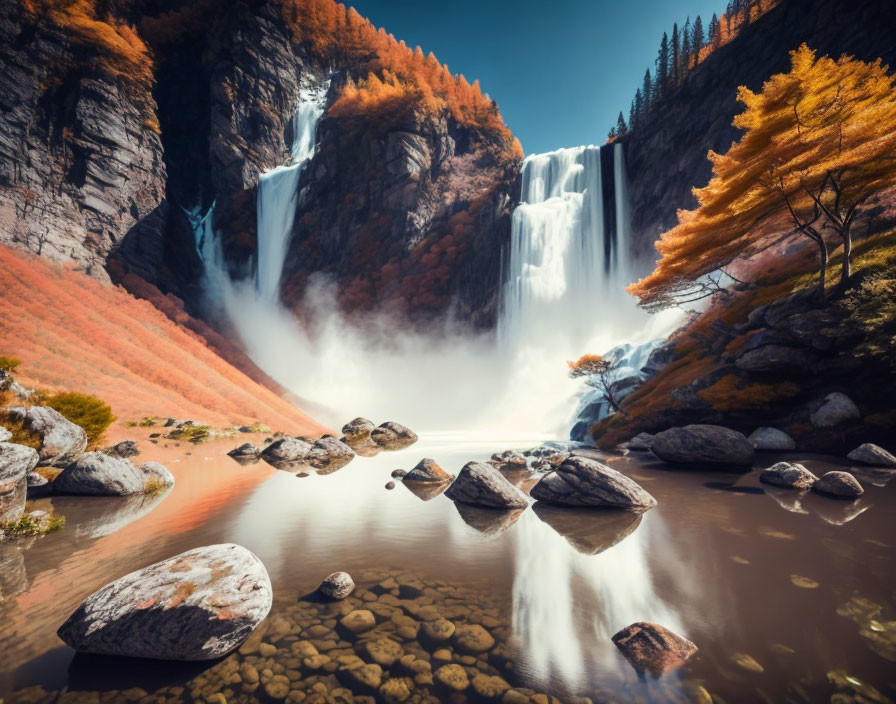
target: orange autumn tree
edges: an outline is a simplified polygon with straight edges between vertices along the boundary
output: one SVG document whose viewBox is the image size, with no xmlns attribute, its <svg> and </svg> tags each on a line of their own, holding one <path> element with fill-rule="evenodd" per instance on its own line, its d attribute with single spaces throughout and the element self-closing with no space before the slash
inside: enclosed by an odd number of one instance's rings
<svg viewBox="0 0 896 704">
<path fill-rule="evenodd" d="M 584 377 L 587 384 L 600 391 L 612 409 L 620 414 L 625 415 L 620 405 L 620 399 L 616 396 L 613 386 L 613 380 L 612 376 L 615 369 L 614 363 L 598 355 L 592 354 L 587 354 L 574 361 L 567 361 L 570 379 Z"/>
<path fill-rule="evenodd" d="M 747 107 L 732 123 L 746 132 L 724 155 L 708 152 L 714 175 L 706 187 L 693 190 L 700 206 L 694 211 L 678 211 L 679 225 L 662 235 L 656 246 L 662 256 L 653 272 L 627 289 L 648 308 L 671 305 L 738 257 L 749 252 L 766 236 L 766 227 L 773 218 L 784 216 L 793 228 L 789 232 L 809 238 L 819 250 L 819 290 L 823 296 L 828 259 L 828 235 L 833 235 L 843 244 L 842 282 L 850 275 L 849 261 L 854 223 L 871 197 L 896 184 L 896 82 L 881 62 L 867 63 L 845 56 L 837 60 L 826 57 L 818 58 L 805 44 L 791 54 L 791 71 L 772 76 L 757 94 L 741 86 L 738 99 Z"/>
</svg>

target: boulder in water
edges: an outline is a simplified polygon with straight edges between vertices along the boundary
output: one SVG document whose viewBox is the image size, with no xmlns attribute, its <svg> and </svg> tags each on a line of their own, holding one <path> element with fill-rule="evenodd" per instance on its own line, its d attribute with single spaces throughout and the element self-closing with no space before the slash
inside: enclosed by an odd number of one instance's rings
<svg viewBox="0 0 896 704">
<path fill-rule="evenodd" d="M 647 673 L 659 677 L 665 673 L 682 667 L 698 650 L 697 646 L 685 638 L 657 624 L 645 622 L 637 622 L 621 630 L 612 637 L 613 642 L 640 675 Z"/>
<path fill-rule="evenodd" d="M 322 581 L 318 588 L 319 593 L 328 599 L 335 600 L 342 600 L 349 596 L 356 586 L 348 572 L 336 572 L 331 574 Z"/>
<path fill-rule="evenodd" d="M 252 443 L 247 442 L 229 451 L 227 455 L 235 459 L 255 459 L 262 453 L 262 449 L 258 446 Z"/>
<path fill-rule="evenodd" d="M 324 436 L 317 440 L 307 454 L 307 461 L 314 467 L 318 469 L 328 468 L 334 470 L 342 467 L 349 463 L 356 455 L 351 447 L 332 436 Z"/>
<path fill-rule="evenodd" d="M 879 446 L 871 443 L 864 443 L 849 453 L 846 457 L 855 462 L 866 465 L 877 467 L 888 467 L 892 468 L 896 467 L 896 456 Z"/>
<path fill-rule="evenodd" d="M 193 549 L 131 573 L 103 587 L 88 597 L 58 630 L 59 637 L 78 652 L 182 661 L 196 661 L 216 659 L 230 652 L 244 642 L 269 613 L 272 603 L 272 587 L 265 567 L 254 554 L 239 545 L 223 544 Z"/>
<path fill-rule="evenodd" d="M 348 444 L 360 443 L 368 440 L 372 431 L 376 428 L 375 424 L 371 421 L 362 417 L 358 417 L 353 420 L 342 427 L 342 432 L 345 437 Z"/>
<path fill-rule="evenodd" d="M 126 440 L 120 442 L 113 446 L 107 448 L 106 453 L 122 458 L 132 458 L 140 453 L 137 443 L 133 440 Z"/>
<path fill-rule="evenodd" d="M 505 509 L 516 508 L 525 508 L 528 504 L 528 500 L 525 494 L 506 479 L 499 471 L 489 464 L 474 461 L 466 464 L 454 482 L 444 494 L 453 501 L 491 508 Z"/>
<path fill-rule="evenodd" d="M 812 487 L 813 491 L 835 498 L 850 500 L 856 499 L 864 493 L 864 489 L 855 477 L 850 473 L 843 471 L 830 471 L 823 475 Z"/>
<path fill-rule="evenodd" d="M 774 486 L 804 490 L 812 488 L 818 478 L 801 464 L 784 462 L 779 462 L 760 472 L 759 481 Z"/>
<path fill-rule="evenodd" d="M 651 446 L 651 451 L 664 462 L 681 465 L 732 467 L 750 467 L 754 457 L 754 446 L 742 433 L 720 426 L 699 424 L 672 428 L 656 435 Z"/>
<path fill-rule="evenodd" d="M 84 452 L 87 445 L 87 435 L 84 429 L 68 420 L 52 407 L 33 406 L 28 408 L 14 407 L 6 410 L 13 419 L 21 422 L 26 429 L 36 434 L 42 439 L 39 451 L 40 460 L 43 465 L 65 466 Z"/>
<path fill-rule="evenodd" d="M 816 428 L 823 429 L 836 427 L 852 420 L 857 420 L 861 418 L 860 411 L 852 400 L 846 395 L 840 392 L 833 392 L 824 397 L 815 409 L 810 415 L 811 424 Z"/>
<path fill-rule="evenodd" d="M 373 430 L 370 435 L 371 440 L 377 445 L 388 450 L 394 450 L 406 448 L 414 443 L 418 440 L 418 436 L 412 431 L 404 426 L 392 421 L 387 421 Z"/>
<path fill-rule="evenodd" d="M 656 500 L 638 484 L 633 480 L 601 463 L 589 458 L 573 455 L 552 472 L 544 476 L 533 488 L 530 494 L 532 498 L 555 505 L 600 508 L 623 509 L 637 511 L 644 511 L 656 505 Z"/>
<path fill-rule="evenodd" d="M 628 441 L 628 449 L 631 451 L 642 452 L 646 452 L 650 450 L 654 439 L 654 435 L 644 432 L 643 432 L 636 435 Z"/>
<path fill-rule="evenodd" d="M 796 449 L 796 442 L 786 433 L 773 427 L 759 427 L 747 437 L 752 443 L 755 449 L 759 451 L 788 451 Z"/>
<path fill-rule="evenodd" d="M 454 480 L 454 476 L 447 472 L 442 468 L 431 458 L 423 458 L 415 466 L 404 478 L 404 481 L 431 482 L 444 482 Z"/>
<path fill-rule="evenodd" d="M 274 441 L 265 448 L 261 453 L 261 457 L 267 461 L 273 463 L 299 462 L 305 460 L 309 453 L 312 447 L 308 442 L 294 437 L 284 437 Z"/>
<path fill-rule="evenodd" d="M 0 442 L 0 523 L 18 520 L 23 515 L 25 507 L 29 473 L 38 465 L 39 455 L 35 449 L 17 444 Z"/>
<path fill-rule="evenodd" d="M 141 493 L 146 490 L 148 482 L 156 476 L 153 472 L 145 472 L 136 466 L 131 460 L 111 456 L 101 452 L 90 452 L 82 455 L 63 470 L 53 482 L 54 490 L 59 493 L 86 495 L 121 496 Z"/>
<path fill-rule="evenodd" d="M 526 457 L 516 451 L 508 450 L 501 453 L 494 453 L 489 462 L 498 469 L 504 471 L 515 471 L 528 469 L 528 463 Z"/>
<path fill-rule="evenodd" d="M 155 489 L 172 486 L 176 483 L 174 477 L 171 473 L 165 466 L 157 462 L 147 462 L 139 465 L 138 470 L 143 474 L 145 481 L 145 486 L 151 486 Z"/>
</svg>

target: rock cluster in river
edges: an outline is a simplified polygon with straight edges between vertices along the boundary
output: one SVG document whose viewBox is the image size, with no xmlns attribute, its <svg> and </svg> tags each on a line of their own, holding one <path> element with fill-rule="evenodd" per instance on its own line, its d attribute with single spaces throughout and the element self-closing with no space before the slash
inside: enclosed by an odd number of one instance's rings
<svg viewBox="0 0 896 704">
<path fill-rule="evenodd" d="M 78 652 L 173 660 L 211 660 L 225 655 L 241 644 L 266 617 L 272 605 L 272 589 L 266 570 L 256 556 L 244 548 L 230 543 L 194 549 L 133 572 L 105 586 L 88 597 L 59 629 L 58 636 Z"/>
<path fill-rule="evenodd" d="M 803 490 L 810 489 L 818 481 L 817 477 L 802 465 L 797 463 L 779 462 L 760 472 L 759 481 L 775 486 Z"/>
<path fill-rule="evenodd" d="M 446 471 L 431 458 L 422 458 L 404 477 L 404 481 L 417 482 L 445 482 L 453 480 L 455 477 Z"/>
<path fill-rule="evenodd" d="M 60 493 L 105 496 L 123 496 L 142 493 L 150 488 L 159 488 L 174 485 L 174 476 L 160 463 L 150 462 L 137 466 L 131 460 L 114 456 L 101 452 L 89 452 L 82 455 L 63 470 L 53 482 L 54 490 Z"/>
<path fill-rule="evenodd" d="M 398 423 L 391 421 L 387 421 L 371 431 L 370 436 L 371 440 L 378 446 L 388 450 L 394 450 L 403 449 L 410 446 L 418 440 L 418 436 L 410 429 Z"/>
<path fill-rule="evenodd" d="M 83 453 L 87 445 L 87 435 L 84 429 L 68 420 L 52 407 L 32 406 L 30 407 L 14 407 L 6 409 L 11 418 L 22 423 L 25 429 L 38 435 L 41 441 L 39 452 L 41 463 L 45 465 L 63 467 Z"/>
<path fill-rule="evenodd" d="M 445 492 L 445 496 L 455 501 L 490 508 L 504 509 L 515 508 L 525 508 L 529 502 L 525 494 L 510 482 L 492 465 L 480 462 L 469 462 L 462 469 L 455 481 Z"/>
</svg>

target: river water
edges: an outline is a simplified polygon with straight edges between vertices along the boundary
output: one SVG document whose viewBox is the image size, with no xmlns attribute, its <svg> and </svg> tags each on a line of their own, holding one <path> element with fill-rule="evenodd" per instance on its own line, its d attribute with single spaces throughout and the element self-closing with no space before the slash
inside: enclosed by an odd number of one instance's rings
<svg viewBox="0 0 896 704">
<path fill-rule="evenodd" d="M 249 652 L 186 670 L 169 664 L 75 657 L 54 632 L 83 598 L 109 581 L 148 564 L 198 546 L 233 541 L 258 554 L 274 584 L 275 604 L 269 624 L 283 618 L 293 626 L 277 647 L 286 649 L 314 624 L 325 628 L 334 616 L 308 596 L 326 574 L 342 569 L 354 575 L 359 591 L 341 609 L 385 601 L 408 614 L 428 604 L 455 618 L 485 624 L 499 642 L 493 653 L 465 666 L 493 668 L 511 684 L 564 699 L 689 701 L 744 702 L 827 702 L 834 693 L 877 690 L 878 702 L 896 696 L 895 485 L 886 471 L 858 474 L 867 492 L 858 502 L 850 503 L 762 486 L 755 471 L 745 474 L 669 470 L 648 455 L 605 456 L 610 465 L 637 480 L 658 499 L 658 507 L 639 517 L 624 513 L 532 507 L 515 514 L 459 507 L 443 496 L 418 495 L 397 480 L 394 490 L 384 488 L 394 468 L 410 469 L 421 457 L 431 457 L 453 474 L 469 459 L 486 459 L 495 451 L 532 446 L 525 439 L 472 442 L 451 434 L 425 436 L 411 448 L 356 460 L 332 474 L 278 471 L 262 462 L 241 466 L 224 454 L 246 437 L 219 440 L 200 445 L 150 444 L 141 429 L 142 460 L 164 460 L 176 475 L 177 485 L 164 496 L 134 499 L 62 497 L 40 500 L 68 518 L 64 530 L 42 538 L 0 546 L 0 696 L 14 701 L 50 701 L 67 689 L 75 701 L 113 700 L 130 687 L 147 701 L 206 700 L 209 687 L 229 701 L 267 700 L 263 689 L 240 688 L 233 669 Z M 609 639 L 622 627 L 639 620 L 658 622 L 697 643 L 700 653 L 682 670 L 656 685 L 640 681 Z M 789 455 L 817 472 L 843 467 L 828 457 Z M 436 662 L 428 644 L 406 637 L 405 650 Z M 301 677 L 335 687 L 332 674 L 303 671 Z M 526 488 L 538 477 L 524 474 L 510 477 Z M 381 629 L 396 637 L 386 606 Z M 772 465 L 776 456 L 760 456 L 755 467 Z M 351 643 L 327 644 L 337 655 Z M 301 669 L 285 667 L 294 680 Z"/>
</svg>

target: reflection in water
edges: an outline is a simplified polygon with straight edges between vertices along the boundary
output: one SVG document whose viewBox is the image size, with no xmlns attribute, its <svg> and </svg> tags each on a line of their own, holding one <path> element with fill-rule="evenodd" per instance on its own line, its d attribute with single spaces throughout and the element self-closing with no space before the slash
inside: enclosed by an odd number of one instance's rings
<svg viewBox="0 0 896 704">
<path fill-rule="evenodd" d="M 525 516 L 516 530 L 516 572 L 513 589 L 513 629 L 520 642 L 521 657 L 528 674 L 540 683 L 550 682 L 573 692 L 582 692 L 589 683 L 590 667 L 599 670 L 600 675 L 616 680 L 634 676 L 611 642 L 611 636 L 623 627 L 637 621 L 655 621 L 679 633 L 686 634 L 677 613 L 660 598 L 656 591 L 648 562 L 648 550 L 651 534 L 662 526 L 657 514 L 646 514 L 636 531 L 627 520 L 616 524 L 624 534 L 619 540 L 607 534 L 599 537 L 613 546 L 595 555 L 570 550 L 565 536 L 549 523 L 537 520 L 535 515 Z"/>
<path fill-rule="evenodd" d="M 633 533 L 640 523 L 642 514 L 623 511 L 604 511 L 589 509 L 580 509 L 552 506 L 543 502 L 535 502 L 533 509 L 537 516 L 565 538 L 574 549 L 586 555 L 595 555 L 614 546 Z"/>
<path fill-rule="evenodd" d="M 511 510 L 502 510 L 478 507 L 457 502 L 454 506 L 460 516 L 466 524 L 481 534 L 486 539 L 493 539 L 500 536 L 515 524 L 526 508 Z"/>
<path fill-rule="evenodd" d="M 163 491 L 153 494 L 143 494 L 121 497 L 92 497 L 85 500 L 90 502 L 90 513 L 72 527 L 78 537 L 97 538 L 114 533 L 131 523 L 145 516 L 159 505 L 174 487 L 169 487 Z"/>
<path fill-rule="evenodd" d="M 409 481 L 406 480 L 401 482 L 409 491 L 423 501 L 428 501 L 440 495 L 450 486 L 450 482 L 431 482 Z"/>
</svg>

